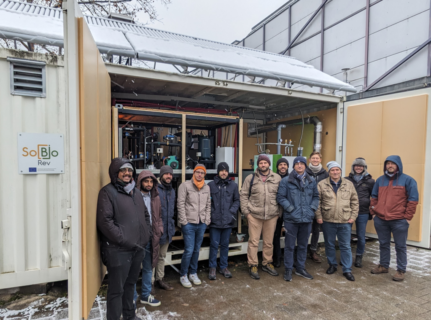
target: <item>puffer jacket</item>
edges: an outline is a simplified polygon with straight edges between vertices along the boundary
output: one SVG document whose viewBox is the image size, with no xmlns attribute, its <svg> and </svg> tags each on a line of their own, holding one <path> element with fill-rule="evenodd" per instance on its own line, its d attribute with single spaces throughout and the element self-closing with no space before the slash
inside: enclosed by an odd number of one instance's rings
<svg viewBox="0 0 431 320">
<path fill-rule="evenodd" d="M 280 215 L 281 213 L 281 209 L 277 202 L 276 196 L 281 179 L 282 178 L 271 170 L 265 182 L 263 182 L 259 173 L 258 168 L 254 173 L 246 177 L 246 178 L 241 189 L 240 196 L 241 211 L 247 217 L 249 213 L 255 218 L 263 220 L 268 220 Z M 249 194 L 250 184 L 254 174 L 254 179 L 250 195 Z"/>
<path fill-rule="evenodd" d="M 305 176 L 304 187 L 301 187 L 299 182 L 296 177 L 297 175 L 296 171 L 292 171 L 287 178 L 282 180 L 278 189 L 277 197 L 277 201 L 284 210 L 283 213 L 283 218 L 285 222 L 294 223 L 307 223 L 312 222 L 315 216 L 315 211 L 317 210 L 319 203 L 319 195 L 316 181 L 307 174 Z"/>
<path fill-rule="evenodd" d="M 160 239 L 163 234 L 163 223 L 161 215 L 161 204 L 159 196 L 158 187 L 158 180 L 151 172 L 147 170 L 143 170 L 139 175 L 137 181 L 137 187 L 141 190 L 141 182 L 148 177 L 152 178 L 153 182 L 153 187 L 150 193 L 151 198 L 152 236 L 152 266 L 153 268 L 157 265 L 159 255 L 160 247 Z"/>
<path fill-rule="evenodd" d="M 349 180 L 354 186 L 357 192 L 359 201 L 359 214 L 370 214 L 370 199 L 371 195 L 375 182 L 375 181 L 370 174 L 366 174 L 358 183 L 354 178 L 354 174 L 350 173 L 345 179 Z"/>
<path fill-rule="evenodd" d="M 132 162 L 127 159 L 119 158 L 112 159 L 109 169 L 109 174 L 112 182 L 103 187 L 99 192 L 97 206 L 97 227 L 100 237 L 102 247 L 116 247 L 130 249 L 137 247 L 144 248 L 148 244 L 151 235 L 149 215 L 140 191 L 135 187 L 129 195 L 117 181 L 118 174 L 121 166 L 126 163 L 130 163 L 134 167 Z"/>
<path fill-rule="evenodd" d="M 413 217 L 415 213 L 419 198 L 418 190 L 416 181 L 411 177 L 403 173 L 403 165 L 400 156 L 388 156 L 384 165 L 384 171 L 385 173 L 386 162 L 389 161 L 394 162 L 398 167 L 398 172 L 392 177 L 390 177 L 385 174 L 377 179 L 373 189 L 372 194 L 370 213 L 377 216 L 383 220 L 389 220 L 406 219 L 410 221 Z"/>
<path fill-rule="evenodd" d="M 240 204 L 238 185 L 233 181 L 229 179 L 222 180 L 218 175 L 207 185 L 210 187 L 211 197 L 211 222 L 210 227 L 219 228 L 232 228 L 237 218 L 237 214 Z"/>
<path fill-rule="evenodd" d="M 342 179 L 341 183 L 338 189 L 337 193 L 335 193 L 330 182 L 330 177 L 318 183 L 318 190 L 320 199 L 319 206 L 316 212 L 316 219 L 322 219 L 327 222 L 338 223 L 347 223 L 349 219 L 356 220 L 359 209 L 359 202 L 356 190 L 351 182 L 346 179 Z"/>
<path fill-rule="evenodd" d="M 167 243 L 171 243 L 173 235 L 175 234 L 175 222 L 174 218 L 175 206 L 175 190 L 171 187 L 166 186 L 159 182 L 158 187 L 159 196 L 161 203 L 161 210 L 163 225 L 163 229 L 164 233 L 160 239 L 160 245 Z"/>
<path fill-rule="evenodd" d="M 191 179 L 181 184 L 178 191 L 177 208 L 178 216 L 178 220 L 182 226 L 188 223 L 199 224 L 200 221 L 208 225 L 211 223 L 211 201 L 210 190 L 209 185 L 205 184 L 200 191 Z"/>
</svg>

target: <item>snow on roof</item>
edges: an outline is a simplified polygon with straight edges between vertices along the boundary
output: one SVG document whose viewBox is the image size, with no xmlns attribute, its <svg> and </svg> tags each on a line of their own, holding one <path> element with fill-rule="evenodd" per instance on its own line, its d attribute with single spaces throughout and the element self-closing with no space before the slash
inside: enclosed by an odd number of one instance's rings
<svg viewBox="0 0 431 320">
<path fill-rule="evenodd" d="M 84 16 L 100 52 L 139 58 L 137 59 L 180 65 L 245 75 L 252 77 L 259 77 L 281 81 L 285 81 L 330 89 L 353 92 L 357 91 L 354 87 L 322 72 L 292 57 L 252 49 L 178 34 L 150 28 L 137 24 L 124 22 L 101 17 Z M 0 37 L 28 41 L 35 43 L 63 46 L 63 26 L 62 19 L 63 15 L 61 9 L 48 8 L 32 4 L 8 0 L 0 0 Z"/>
</svg>

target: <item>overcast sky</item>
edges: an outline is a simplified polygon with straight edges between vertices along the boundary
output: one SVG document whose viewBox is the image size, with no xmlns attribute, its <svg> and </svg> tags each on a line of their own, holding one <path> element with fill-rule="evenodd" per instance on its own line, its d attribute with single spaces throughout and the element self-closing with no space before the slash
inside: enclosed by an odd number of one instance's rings
<svg viewBox="0 0 431 320">
<path fill-rule="evenodd" d="M 157 0 L 155 4 L 160 21 L 148 23 L 147 26 L 150 27 L 206 39 L 230 43 L 236 40 L 241 40 L 250 32 L 251 28 L 285 3 L 289 1 L 285 0 L 171 0 L 171 4 L 166 7 Z M 147 24 L 148 20 L 142 12 L 139 16 L 139 22 Z"/>
</svg>

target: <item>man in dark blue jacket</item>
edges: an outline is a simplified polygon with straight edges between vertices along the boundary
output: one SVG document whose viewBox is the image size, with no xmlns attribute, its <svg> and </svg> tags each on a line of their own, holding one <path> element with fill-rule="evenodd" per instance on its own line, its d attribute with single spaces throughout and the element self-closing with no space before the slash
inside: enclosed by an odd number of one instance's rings
<svg viewBox="0 0 431 320">
<path fill-rule="evenodd" d="M 160 243 L 159 258 L 158 262 L 153 273 L 153 278 L 155 274 L 155 282 L 159 288 L 166 290 L 173 290 L 173 287 L 163 280 L 164 276 L 165 259 L 169 245 L 172 241 L 172 237 L 175 233 L 174 209 L 175 207 L 175 191 L 172 187 L 173 170 L 170 166 L 166 165 L 161 167 L 158 188 L 159 196 L 161 203 L 161 212 L 163 224 L 163 229 L 164 231 L 159 242 Z"/>
<path fill-rule="evenodd" d="M 229 179 L 229 165 L 225 162 L 220 162 L 217 168 L 218 175 L 209 184 L 211 195 L 211 217 L 210 232 L 209 277 L 210 280 L 216 280 L 217 255 L 220 244 L 220 265 L 219 272 L 227 278 L 231 278 L 233 276 L 227 268 L 228 263 L 229 240 L 232 229 L 237 218 L 237 214 L 240 204 L 240 200 L 238 186 L 235 182 Z"/>
<path fill-rule="evenodd" d="M 277 195 L 277 202 L 283 207 L 283 216 L 286 233 L 285 238 L 285 253 L 284 258 L 285 270 L 284 279 L 287 281 L 292 281 L 292 270 L 294 262 L 294 255 L 295 243 L 297 243 L 297 258 L 295 275 L 296 274 L 310 280 L 314 278 L 305 270 L 305 264 L 307 253 L 307 246 L 313 220 L 319 204 L 319 196 L 316 181 L 306 173 L 306 159 L 303 157 L 296 157 L 293 164 L 293 170 L 287 179 L 281 180 Z"/>
</svg>

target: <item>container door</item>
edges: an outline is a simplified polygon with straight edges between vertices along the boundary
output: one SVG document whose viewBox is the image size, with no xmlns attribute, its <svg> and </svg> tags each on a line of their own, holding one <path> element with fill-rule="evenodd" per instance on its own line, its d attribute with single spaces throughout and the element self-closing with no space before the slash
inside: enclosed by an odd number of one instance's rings
<svg viewBox="0 0 431 320">
<path fill-rule="evenodd" d="M 395 99 L 387 96 L 378 100 L 373 99 L 370 103 L 360 101 L 356 105 L 353 101 L 346 107 L 345 118 L 345 140 L 343 150 L 345 175 L 350 174 L 352 161 L 359 156 L 365 158 L 368 166 L 368 171 L 375 180 L 384 173 L 384 161 L 390 155 L 399 155 L 402 160 L 404 173 L 409 175 L 417 181 L 419 193 L 419 204 L 409 228 L 408 243 L 417 246 L 426 247 L 430 246 L 429 210 L 424 210 L 424 202 L 429 201 L 425 198 L 424 188 L 426 188 L 425 181 L 426 139 L 427 125 L 428 95 L 424 94 Z M 367 228 L 367 236 L 377 237 L 373 221 L 369 221 Z"/>
<path fill-rule="evenodd" d="M 101 261 L 96 223 L 96 209 L 99 190 L 110 181 L 108 170 L 111 158 L 111 134 L 110 77 L 86 22 L 83 18 L 78 18 L 79 83 L 80 136 L 81 154 L 81 219 L 82 227 L 81 231 L 82 237 L 82 316 L 87 319 L 100 287 L 106 271 Z"/>
</svg>

